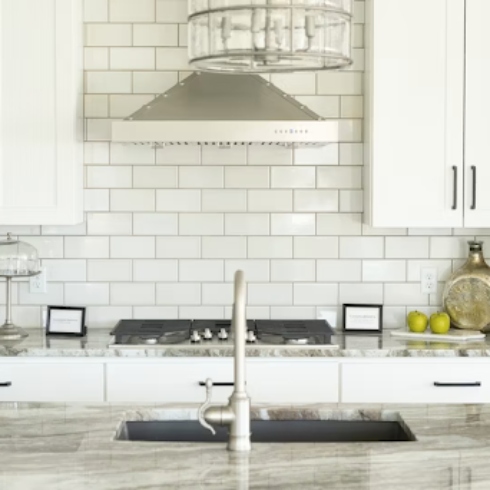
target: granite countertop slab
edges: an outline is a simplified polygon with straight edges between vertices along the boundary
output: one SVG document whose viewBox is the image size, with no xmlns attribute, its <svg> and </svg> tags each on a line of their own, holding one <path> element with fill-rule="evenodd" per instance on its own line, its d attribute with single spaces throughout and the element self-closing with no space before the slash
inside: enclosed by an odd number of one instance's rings
<svg viewBox="0 0 490 490">
<path fill-rule="evenodd" d="M 341 334 L 333 335 L 333 346 L 290 346 L 246 345 L 246 357 L 370 357 L 374 358 L 393 357 L 490 357 L 490 338 L 480 341 L 458 343 L 441 341 L 432 342 L 395 338 L 390 335 L 388 330 L 381 334 L 369 334 L 365 335 L 353 334 L 345 335 Z M 103 357 L 107 358 L 122 357 L 140 358 L 145 357 L 233 357 L 233 341 L 192 344 L 178 344 L 159 347 L 131 346 L 109 346 L 113 341 L 109 329 L 91 329 L 85 338 L 68 337 L 46 337 L 43 329 L 28 329 L 29 337 L 19 342 L 0 342 L 0 357 Z"/>
<path fill-rule="evenodd" d="M 116 441 L 115 436 L 121 422 L 127 420 L 196 419 L 197 408 L 165 407 L 77 406 L 4 403 L 0 405 L 0 455 L 1 461 L 0 490 L 158 490 L 162 489 L 177 490 L 205 489 L 214 490 L 322 490 L 326 489 L 345 490 L 481 490 L 490 488 L 490 407 L 483 405 L 448 405 L 376 406 L 362 407 L 334 405 L 253 409 L 253 417 L 261 419 L 332 419 L 391 420 L 401 418 L 416 436 L 417 441 L 393 443 L 255 444 L 249 454 L 242 456 L 226 451 L 224 443 L 163 443 Z"/>
</svg>

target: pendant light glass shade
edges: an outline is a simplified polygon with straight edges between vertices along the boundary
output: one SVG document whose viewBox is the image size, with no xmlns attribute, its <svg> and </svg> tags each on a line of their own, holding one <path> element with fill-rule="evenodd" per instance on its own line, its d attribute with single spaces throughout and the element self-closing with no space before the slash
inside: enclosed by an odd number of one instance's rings
<svg viewBox="0 0 490 490">
<path fill-rule="evenodd" d="M 204 71 L 238 73 L 258 73 L 334 69 L 350 65 L 352 61 L 350 57 L 351 33 L 351 0 L 190 0 L 189 29 L 189 52 L 190 64 L 197 69 Z"/>
</svg>

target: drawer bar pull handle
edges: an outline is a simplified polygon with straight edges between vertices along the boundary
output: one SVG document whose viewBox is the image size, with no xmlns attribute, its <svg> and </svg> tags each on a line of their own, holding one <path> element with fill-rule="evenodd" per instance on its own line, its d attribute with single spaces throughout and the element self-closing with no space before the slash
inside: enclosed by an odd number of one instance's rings
<svg viewBox="0 0 490 490">
<path fill-rule="evenodd" d="M 215 386 L 234 386 L 234 383 L 232 382 L 213 382 L 212 385 Z M 202 386 L 206 386 L 206 383 L 203 381 L 199 381 L 199 385 Z"/>
<path fill-rule="evenodd" d="M 439 387 L 480 387 L 482 383 L 480 382 L 451 382 L 447 383 L 441 382 L 434 382 L 434 386 Z"/>
<path fill-rule="evenodd" d="M 12 386 L 12 382 L 8 381 L 9 382 L 4 382 L 0 383 L 0 387 L 8 387 Z"/>
</svg>

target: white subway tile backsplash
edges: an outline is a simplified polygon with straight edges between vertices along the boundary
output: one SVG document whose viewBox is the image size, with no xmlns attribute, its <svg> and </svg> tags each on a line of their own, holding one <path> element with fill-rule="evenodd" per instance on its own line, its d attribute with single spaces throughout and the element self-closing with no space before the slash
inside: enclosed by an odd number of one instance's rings
<svg viewBox="0 0 490 490">
<path fill-rule="evenodd" d="M 271 235 L 314 235 L 316 226 L 315 214 L 297 213 L 286 213 L 282 214 L 271 214 Z"/>
<path fill-rule="evenodd" d="M 174 319 L 178 318 L 178 306 L 136 306 L 133 308 L 134 318 L 142 319 L 154 319 L 158 320 L 163 319 Z"/>
<path fill-rule="evenodd" d="M 187 305 L 197 305 L 201 304 L 201 285 L 196 283 L 190 283 L 176 282 L 174 283 L 158 283 L 156 287 L 156 301 L 157 305 L 165 305 L 176 306 Z M 195 317 L 186 317 L 190 319 Z"/>
<path fill-rule="evenodd" d="M 339 165 L 363 165 L 363 143 L 339 143 Z"/>
<path fill-rule="evenodd" d="M 151 305 L 155 304 L 156 290 L 154 283 L 141 283 L 132 282 L 128 283 L 112 283 L 110 290 L 110 301 L 112 305 Z"/>
<path fill-rule="evenodd" d="M 147 72 L 141 71 L 133 73 L 133 92 L 141 94 L 160 94 L 165 92 L 178 82 L 178 76 L 177 72 L 169 72 L 155 71 Z"/>
<path fill-rule="evenodd" d="M 452 261 L 449 259 L 441 260 L 407 260 L 407 282 L 421 282 L 421 270 L 424 268 L 437 268 L 437 277 L 438 281 L 447 281 L 452 271 Z"/>
<path fill-rule="evenodd" d="M 89 166 L 87 169 L 87 187 L 92 188 L 130 188 L 132 185 L 132 170 L 130 167 L 112 166 Z"/>
<path fill-rule="evenodd" d="M 364 222 L 362 225 L 362 234 L 369 236 L 389 236 L 391 235 L 396 236 L 400 235 L 401 236 L 407 236 L 407 229 L 403 228 L 374 228 Z"/>
<path fill-rule="evenodd" d="M 126 48 L 118 47 L 110 48 L 110 70 L 151 70 L 155 69 L 155 48 L 141 47 L 130 47 Z"/>
<path fill-rule="evenodd" d="M 111 258 L 155 258 L 155 237 L 135 237 L 128 236 L 122 237 L 110 237 L 110 248 Z"/>
<path fill-rule="evenodd" d="M 421 288 L 419 283 L 398 283 L 394 284 L 386 284 L 384 290 L 384 305 L 405 306 L 429 305 L 429 295 L 421 292 Z"/>
<path fill-rule="evenodd" d="M 384 252 L 384 239 L 380 237 L 340 237 L 340 258 L 362 258 L 366 259 L 371 258 L 383 258 Z"/>
<path fill-rule="evenodd" d="M 272 145 L 270 146 L 250 146 L 248 149 L 248 165 L 265 165 L 269 166 L 274 165 L 292 165 L 293 157 L 293 153 L 290 148 Z"/>
<path fill-rule="evenodd" d="M 288 319 L 295 320 L 316 319 L 316 311 L 315 307 L 311 306 L 272 306 L 270 314 L 271 318 L 276 319 Z"/>
<path fill-rule="evenodd" d="M 111 192 L 110 199 L 111 211 L 155 211 L 155 190 L 151 189 L 141 190 L 131 189 L 119 190 L 113 189 Z"/>
<path fill-rule="evenodd" d="M 340 117 L 340 97 L 336 96 L 312 95 L 301 95 L 296 97 L 297 101 L 316 113 L 320 116 L 326 118 L 336 118 Z"/>
<path fill-rule="evenodd" d="M 271 187 L 276 188 L 315 188 L 316 178 L 315 167 L 271 167 Z"/>
<path fill-rule="evenodd" d="M 345 189 L 357 189 L 361 188 L 362 176 L 362 171 L 361 167 L 338 166 L 334 167 L 319 167 L 317 170 L 317 187 L 320 188 Z"/>
<path fill-rule="evenodd" d="M 87 213 L 87 233 L 90 235 L 132 235 L 132 215 L 128 213 Z"/>
<path fill-rule="evenodd" d="M 157 22 L 165 23 L 166 24 L 187 22 L 187 4 L 185 0 L 157 0 L 156 5 L 156 18 Z"/>
<path fill-rule="evenodd" d="M 467 241 L 473 238 L 471 237 L 430 237 L 430 258 L 439 259 L 450 258 L 454 259 L 467 257 L 468 251 Z M 424 257 L 428 259 L 428 256 Z"/>
<path fill-rule="evenodd" d="M 304 260 L 298 259 L 296 260 L 272 260 L 270 265 L 271 267 L 271 282 L 288 282 L 315 281 L 316 276 L 315 267 L 315 260 Z"/>
<path fill-rule="evenodd" d="M 385 246 L 385 254 L 386 258 L 429 258 L 429 238 L 425 237 L 386 237 Z"/>
<path fill-rule="evenodd" d="M 297 148 L 294 152 L 294 165 L 338 165 L 339 161 L 339 144 L 329 144 L 321 147 L 313 147 Z"/>
<path fill-rule="evenodd" d="M 334 236 L 343 235 L 362 235 L 362 214 L 334 213 L 329 213 L 327 214 L 317 214 L 317 229 L 316 231 L 317 235 L 330 235 Z M 331 192 L 329 191 L 320 191 L 323 192 Z"/>
<path fill-rule="evenodd" d="M 184 235 L 224 235 L 224 215 L 217 213 L 184 213 L 179 215 L 179 234 Z"/>
<path fill-rule="evenodd" d="M 212 190 L 204 189 L 202 192 L 202 211 L 207 212 L 242 212 L 247 210 L 247 190 Z"/>
<path fill-rule="evenodd" d="M 373 283 L 341 283 L 339 286 L 339 304 L 349 303 L 370 304 L 383 304 L 383 284 Z"/>
<path fill-rule="evenodd" d="M 305 211 L 324 212 L 329 212 L 338 211 L 339 194 L 337 190 L 294 190 L 294 211 L 297 212 Z"/>
<path fill-rule="evenodd" d="M 64 287 L 63 283 L 48 282 L 47 287 L 47 292 L 42 294 L 36 293 L 30 293 L 29 284 L 28 282 L 20 282 L 18 285 L 18 303 L 21 305 L 64 305 Z M 16 303 L 16 297 L 14 292 L 13 302 Z M 65 303 L 69 305 L 69 302 Z"/>
<path fill-rule="evenodd" d="M 102 47 L 121 46 L 131 46 L 132 42 L 132 28 L 130 24 L 88 24 L 86 27 L 86 46 L 98 46 Z"/>
<path fill-rule="evenodd" d="M 270 218 L 268 214 L 260 213 L 233 213 L 231 214 L 225 214 L 225 235 L 237 235 L 241 236 L 246 235 L 269 235 L 270 225 Z"/>
<path fill-rule="evenodd" d="M 114 93 L 112 94 L 121 93 L 131 93 L 131 72 L 116 72 L 102 71 L 100 72 L 86 72 L 87 88 L 87 93 L 101 94 Z"/>
<path fill-rule="evenodd" d="M 248 211 L 255 212 L 270 212 L 293 211 L 293 194 L 292 190 L 248 190 Z"/>
<path fill-rule="evenodd" d="M 339 198 L 340 204 L 339 208 L 340 212 L 353 213 L 359 213 L 363 211 L 363 190 L 339 190 Z"/>
<path fill-rule="evenodd" d="M 248 237 L 248 258 L 293 258 L 293 244 L 292 237 Z"/>
<path fill-rule="evenodd" d="M 110 149 L 111 155 L 110 160 L 112 165 L 153 165 L 155 162 L 155 151 L 150 145 L 136 145 L 121 143 L 111 143 Z"/>
<path fill-rule="evenodd" d="M 188 61 L 187 48 L 183 47 L 167 47 L 163 48 L 156 48 L 156 70 L 191 70 Z"/>
<path fill-rule="evenodd" d="M 360 282 L 362 277 L 362 264 L 361 260 L 340 260 L 329 259 L 325 260 L 316 260 L 316 280 L 322 282 Z"/>
<path fill-rule="evenodd" d="M 112 123 L 110 119 L 86 119 L 86 135 L 90 140 L 95 141 L 109 141 L 111 137 L 111 123 Z"/>
<path fill-rule="evenodd" d="M 243 270 L 247 282 L 269 282 L 270 278 L 270 267 L 269 260 L 258 259 L 234 260 L 227 259 L 225 262 L 225 281 L 230 282 L 234 281 L 234 275 L 237 270 Z"/>
<path fill-rule="evenodd" d="M 212 283 L 208 284 L 202 284 L 202 305 L 233 305 L 233 283 L 217 283 L 215 284 Z"/>
<path fill-rule="evenodd" d="M 338 285 L 336 284 L 307 283 L 303 284 L 299 283 L 294 283 L 294 305 L 334 305 L 338 304 Z"/>
<path fill-rule="evenodd" d="M 103 117 L 101 118 L 108 117 L 109 113 L 109 100 L 107 95 L 85 95 L 84 102 L 84 106 L 85 116 L 90 118 Z"/>
<path fill-rule="evenodd" d="M 132 260 L 116 259 L 91 259 L 87 261 L 88 271 L 88 280 L 92 282 L 98 282 L 100 281 L 107 282 L 132 281 Z"/>
<path fill-rule="evenodd" d="M 87 265 L 85 260 L 75 259 L 43 259 L 42 264 L 47 270 L 46 275 L 48 282 L 82 282 L 87 280 Z"/>
<path fill-rule="evenodd" d="M 200 147 L 197 145 L 171 145 L 157 150 L 156 157 L 157 164 L 172 165 L 193 165 L 200 164 Z"/>
<path fill-rule="evenodd" d="M 195 212 L 201 210 L 201 190 L 195 190 L 180 189 L 176 190 L 156 190 L 156 211 L 173 212 Z"/>
<path fill-rule="evenodd" d="M 177 187 L 177 167 L 163 166 L 141 166 L 133 168 L 133 188 L 172 188 Z"/>
<path fill-rule="evenodd" d="M 178 25 L 162 24 L 138 24 L 133 26 L 133 46 L 148 46 L 152 47 L 157 46 L 178 46 Z"/>
<path fill-rule="evenodd" d="M 95 305 L 105 305 L 109 304 L 109 284 L 105 283 L 95 283 L 85 282 L 83 283 L 69 283 L 65 284 L 65 303 L 69 305 L 80 305 L 84 306 Z"/>
<path fill-rule="evenodd" d="M 242 188 L 246 189 L 261 188 L 267 188 L 270 186 L 269 177 L 269 167 L 257 167 L 249 166 L 247 167 L 225 167 L 225 188 Z"/>
<path fill-rule="evenodd" d="M 246 258 L 247 254 L 247 237 L 214 237 L 202 236 L 202 258 Z"/>
<path fill-rule="evenodd" d="M 64 242 L 64 258 L 109 258 L 109 237 L 95 237 L 85 236 L 83 237 L 65 237 Z"/>
<path fill-rule="evenodd" d="M 133 318 L 132 313 L 132 306 L 92 306 L 87 309 L 87 323 L 90 327 L 101 328 L 111 328 L 115 326 L 120 319 L 129 319 Z"/>
<path fill-rule="evenodd" d="M 156 10 L 155 5 L 155 0 L 109 0 L 110 22 L 130 22 L 134 23 L 139 22 L 154 22 L 156 19 L 155 14 Z"/>
<path fill-rule="evenodd" d="M 339 258 L 339 242 L 337 237 L 294 237 L 294 258 Z"/>
<path fill-rule="evenodd" d="M 110 109 L 110 118 L 125 118 L 129 116 L 144 105 L 150 103 L 153 99 L 153 95 L 141 95 L 123 94 L 119 95 L 111 95 L 109 99 Z"/>
<path fill-rule="evenodd" d="M 220 306 L 183 306 L 179 308 L 179 317 L 182 318 L 207 319 L 224 319 L 224 307 Z"/>
<path fill-rule="evenodd" d="M 341 96 L 341 118 L 363 118 L 363 96 Z"/>
<path fill-rule="evenodd" d="M 340 119 L 338 122 L 338 135 L 340 143 L 357 142 L 362 142 L 363 127 L 361 119 Z"/>
<path fill-rule="evenodd" d="M 170 237 L 156 237 L 156 254 L 157 258 L 201 258 L 201 237 L 184 237 L 172 236 Z"/>
<path fill-rule="evenodd" d="M 362 95 L 363 82 L 362 84 L 363 77 L 362 73 L 343 71 L 324 71 L 317 73 L 317 94 L 322 95 Z"/>
<path fill-rule="evenodd" d="M 134 213 L 133 218 L 133 235 L 178 235 L 178 214 L 156 213 Z"/>
<path fill-rule="evenodd" d="M 289 94 L 308 95 L 316 93 L 316 87 L 315 72 L 296 72 L 294 73 L 272 74 L 270 78 L 271 83 L 277 86 L 281 90 Z"/>
<path fill-rule="evenodd" d="M 85 47 L 84 50 L 84 66 L 85 70 L 108 70 L 109 66 L 109 49 L 102 47 Z"/>
<path fill-rule="evenodd" d="M 63 258 L 64 254 L 63 247 L 64 249 L 64 241 L 63 237 L 59 236 L 38 236 L 40 237 L 32 236 L 19 236 L 19 240 L 26 241 L 37 249 L 39 257 L 43 259 L 46 258 Z"/>
<path fill-rule="evenodd" d="M 108 22 L 108 0 L 84 0 L 84 22 Z"/>
<path fill-rule="evenodd" d="M 110 206 L 109 203 L 109 190 L 105 189 L 84 189 L 84 211 L 108 211 Z"/>
<path fill-rule="evenodd" d="M 202 165 L 246 165 L 247 163 L 247 146 L 232 146 L 228 147 L 220 146 L 204 146 L 201 148 L 202 154 Z"/>
<path fill-rule="evenodd" d="M 45 225 L 41 227 L 42 235 L 71 235 L 69 236 L 78 235 L 85 235 L 87 232 L 87 228 L 85 221 L 75 225 Z M 10 232 L 13 230 L 9 230 Z"/>
<path fill-rule="evenodd" d="M 293 285 L 289 283 L 283 284 L 248 283 L 248 305 L 263 305 L 267 306 L 282 305 L 293 305 Z"/>
<path fill-rule="evenodd" d="M 362 267 L 362 280 L 365 282 L 399 282 L 406 281 L 406 270 L 407 268 L 405 260 L 363 260 Z"/>
<path fill-rule="evenodd" d="M 178 261 L 173 259 L 171 260 L 164 260 L 159 259 L 155 260 L 133 260 L 133 280 L 136 281 L 161 282 L 174 282 L 178 280 Z"/>
<path fill-rule="evenodd" d="M 223 167 L 215 166 L 204 167 L 202 166 L 184 166 L 179 168 L 179 187 L 184 188 L 222 188 L 224 184 L 224 171 Z"/>
<path fill-rule="evenodd" d="M 84 142 L 84 159 L 86 165 L 104 165 L 109 164 L 109 144 L 105 142 Z"/>
<path fill-rule="evenodd" d="M 178 42 L 179 46 L 187 46 L 188 44 L 188 32 L 187 23 L 183 24 L 179 24 L 178 34 L 179 36 Z"/>
<path fill-rule="evenodd" d="M 183 282 L 193 282 L 197 281 L 202 282 L 219 282 L 224 280 L 224 264 L 223 260 L 197 260 L 181 259 L 179 265 L 179 280 Z"/>
</svg>

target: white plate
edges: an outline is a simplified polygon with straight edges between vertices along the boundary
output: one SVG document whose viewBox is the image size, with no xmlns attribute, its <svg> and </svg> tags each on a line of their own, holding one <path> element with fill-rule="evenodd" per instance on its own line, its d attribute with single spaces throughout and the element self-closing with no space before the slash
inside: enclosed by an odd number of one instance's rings
<svg viewBox="0 0 490 490">
<path fill-rule="evenodd" d="M 430 331 L 429 330 L 423 333 L 417 333 L 406 330 L 400 330 L 392 331 L 391 334 L 394 337 L 410 339 L 417 339 L 429 341 L 435 341 L 440 340 L 457 342 L 468 341 L 485 340 L 486 336 L 480 332 L 468 330 L 462 330 L 452 329 L 446 334 L 435 334 Z"/>
</svg>

